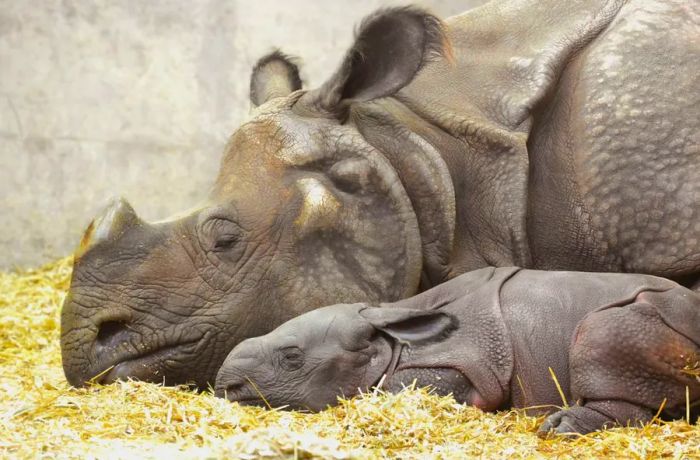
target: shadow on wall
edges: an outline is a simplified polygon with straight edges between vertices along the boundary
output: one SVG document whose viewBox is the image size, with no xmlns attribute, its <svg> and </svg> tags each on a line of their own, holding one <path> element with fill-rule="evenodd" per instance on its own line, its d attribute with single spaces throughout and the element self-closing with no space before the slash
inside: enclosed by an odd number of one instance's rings
<svg viewBox="0 0 700 460">
<path fill-rule="evenodd" d="M 219 158 L 227 138 L 248 114 L 248 72 L 257 58 L 276 46 L 302 58 L 306 84 L 316 85 L 329 75 L 350 43 L 355 24 L 374 9 L 402 1 L 358 0 L 351 3 L 301 0 L 244 2 L 224 0 L 155 2 L 65 1 L 12 2 L 0 0 L 0 179 L 0 268 L 34 265 L 72 252 L 88 222 L 113 195 L 124 195 L 146 220 L 160 219 L 204 200 L 218 168 Z M 435 0 L 418 2 L 446 18 L 484 1 Z"/>
</svg>

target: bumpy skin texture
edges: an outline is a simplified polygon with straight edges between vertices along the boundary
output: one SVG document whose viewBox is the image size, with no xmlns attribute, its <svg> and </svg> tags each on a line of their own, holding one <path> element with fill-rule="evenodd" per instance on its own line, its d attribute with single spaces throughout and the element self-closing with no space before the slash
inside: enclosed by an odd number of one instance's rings
<svg viewBox="0 0 700 460">
<path fill-rule="evenodd" d="M 398 98 L 425 119 L 464 142 L 463 154 L 450 159 L 447 143 L 440 146 L 456 185 L 457 231 L 448 271 L 456 274 L 483 265 L 519 265 L 533 268 L 647 273 L 680 279 L 688 286 L 700 276 L 700 225 L 697 218 L 700 197 L 700 75 L 700 7 L 697 2 L 671 1 L 614 1 L 538 2 L 518 1 L 490 4 L 447 21 L 455 57 L 454 66 L 441 61 L 429 66 Z"/>
<path fill-rule="evenodd" d="M 143 223 L 126 203 L 115 203 L 84 237 L 62 316 L 62 354 L 67 381 L 78 386 L 98 376 L 102 383 L 129 377 L 168 383 L 192 382 L 206 388 L 229 351 L 243 339 L 265 333 L 290 318 L 314 308 L 335 303 L 392 301 L 411 296 L 469 271 L 488 266 L 597 271 L 637 271 L 668 277 L 700 290 L 700 253 L 698 121 L 700 107 L 698 2 L 642 0 L 513 0 L 494 2 L 444 22 L 417 8 L 382 9 L 361 23 L 355 41 L 333 75 L 317 89 L 301 89 L 296 65 L 279 52 L 262 58 L 251 75 L 252 116 L 234 134 L 225 150 L 219 175 L 206 202 L 183 216 L 159 223 Z"/>
<path fill-rule="evenodd" d="M 700 69 L 686 66 L 689 62 L 700 63 L 700 12 L 696 1 L 631 1 L 625 5 L 607 28 L 590 46 L 578 53 L 564 72 L 559 86 L 535 113 L 541 122 L 535 124 L 529 141 L 531 165 L 531 196 L 528 227 L 534 262 L 538 268 L 557 269 L 566 261 L 574 269 L 652 273 L 668 277 L 697 274 L 700 261 L 700 128 Z M 569 216 L 552 228 L 552 216 Z"/>
<path fill-rule="evenodd" d="M 258 392 L 277 405 L 318 410 L 336 402 L 335 396 L 352 396 L 357 390 L 381 383 L 387 391 L 399 391 L 407 385 L 431 386 L 439 394 L 453 394 L 458 401 L 489 410 L 511 407 L 536 407 L 552 414 L 541 427 L 540 433 L 584 433 L 616 425 L 635 425 L 649 421 L 665 401 L 661 417 L 676 418 L 685 415 L 685 387 L 689 389 L 690 405 L 700 402 L 700 383 L 695 376 L 700 355 L 700 295 L 665 279 L 643 275 L 521 270 L 517 268 L 484 268 L 461 276 L 414 297 L 377 308 L 357 304 L 328 306 L 291 320 L 269 334 L 243 342 L 230 353 L 219 372 L 216 385 L 218 395 L 243 403 L 263 404 Z M 554 373 L 570 408 L 556 411 L 563 401 L 549 370 Z M 284 361 L 284 350 L 293 349 L 293 365 Z"/>
<path fill-rule="evenodd" d="M 578 325 L 570 351 L 571 384 L 572 400 L 578 402 L 575 406 L 552 415 L 542 427 L 542 431 L 553 430 L 560 433 L 589 431 L 613 424 L 636 425 L 649 421 L 663 404 L 665 416 L 679 418 L 686 413 L 686 387 L 689 391 L 689 402 L 694 405 L 700 398 L 700 382 L 696 376 L 700 351 L 700 298 L 686 289 L 677 287 L 663 292 L 642 292 L 632 304 L 601 309 L 590 314 Z"/>
</svg>

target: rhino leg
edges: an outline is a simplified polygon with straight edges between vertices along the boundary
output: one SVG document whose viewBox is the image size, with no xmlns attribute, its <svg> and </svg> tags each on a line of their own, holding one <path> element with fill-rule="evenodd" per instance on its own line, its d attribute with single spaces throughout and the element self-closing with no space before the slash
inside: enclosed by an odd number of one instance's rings
<svg viewBox="0 0 700 460">
<path fill-rule="evenodd" d="M 385 383 L 384 388 L 390 392 L 395 393 L 399 392 L 404 388 L 414 384 L 418 387 L 430 387 L 438 395 L 445 395 L 452 394 L 457 402 L 471 404 L 473 403 L 473 388 L 469 381 L 459 372 L 451 368 L 410 368 L 397 370 L 393 375 L 389 377 Z"/>
<path fill-rule="evenodd" d="M 559 411 L 549 416 L 538 430 L 538 434 L 542 436 L 551 432 L 564 435 L 579 434 L 584 434 L 618 425 L 633 426 L 645 423 L 652 419 L 653 415 L 651 410 L 625 401 L 605 400 L 601 401 L 589 401 L 582 406 L 576 405 Z"/>
<path fill-rule="evenodd" d="M 571 393 L 576 405 L 553 415 L 542 425 L 541 432 L 552 430 L 559 433 L 585 433 L 615 425 L 637 425 L 648 421 L 663 405 L 663 418 L 683 417 L 686 407 L 686 388 L 688 389 L 691 403 L 700 400 L 700 380 L 695 379 L 693 366 L 697 367 L 700 352 L 697 317 L 700 312 L 700 299 L 687 289 L 679 287 L 663 292 L 642 292 L 634 303 L 598 310 L 587 315 L 578 325 L 569 354 Z"/>
</svg>

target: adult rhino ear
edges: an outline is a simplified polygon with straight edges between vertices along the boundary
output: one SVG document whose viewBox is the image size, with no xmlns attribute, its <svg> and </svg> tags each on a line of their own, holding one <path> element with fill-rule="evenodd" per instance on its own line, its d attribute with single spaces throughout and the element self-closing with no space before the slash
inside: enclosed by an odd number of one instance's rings
<svg viewBox="0 0 700 460">
<path fill-rule="evenodd" d="M 293 59 L 276 50 L 271 53 L 259 59 L 252 71 L 250 85 L 250 97 L 252 104 L 256 107 L 264 103 L 273 98 L 286 96 L 302 87 L 302 82 L 299 75 L 299 70 Z"/>
<path fill-rule="evenodd" d="M 456 319 L 446 313 L 434 310 L 420 310 L 388 307 L 384 308 L 370 307 L 360 310 L 359 314 L 377 329 L 403 343 L 412 343 L 426 341 L 439 341 L 445 338 L 456 326 Z"/>
<path fill-rule="evenodd" d="M 339 69 L 319 88 L 306 94 L 298 103 L 300 110 L 304 111 L 325 113 L 339 118 L 343 118 L 350 103 L 367 101 L 392 95 L 411 82 L 420 69 L 432 58 L 449 55 L 449 47 L 441 21 L 436 17 L 416 7 L 401 7 L 380 10 L 364 19 L 357 32 L 355 42 L 345 56 Z"/>
</svg>

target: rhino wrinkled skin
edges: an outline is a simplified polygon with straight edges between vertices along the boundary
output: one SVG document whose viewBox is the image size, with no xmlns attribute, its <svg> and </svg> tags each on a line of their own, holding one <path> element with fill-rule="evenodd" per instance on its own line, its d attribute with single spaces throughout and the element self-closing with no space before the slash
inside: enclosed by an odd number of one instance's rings
<svg viewBox="0 0 700 460">
<path fill-rule="evenodd" d="M 233 349 L 217 374 L 216 395 L 241 403 L 317 411 L 336 403 L 339 396 L 350 397 L 381 384 L 384 389 L 395 393 L 412 384 L 431 387 L 440 395 L 452 394 L 457 401 L 488 410 L 511 408 L 546 408 L 553 413 L 540 428 L 540 432 L 585 433 L 617 424 L 624 426 L 650 422 L 661 406 L 664 418 L 683 418 L 686 408 L 686 387 L 692 410 L 697 413 L 700 400 L 700 382 L 695 375 L 700 357 L 700 295 L 667 279 L 647 275 L 523 270 L 514 267 L 486 268 L 470 272 L 408 299 L 375 307 L 365 304 L 340 304 L 314 310 L 291 320 L 266 335 L 245 340 Z M 571 407 L 556 411 L 562 402 L 557 383 Z"/>
<path fill-rule="evenodd" d="M 144 222 L 124 200 L 115 201 L 88 229 L 78 250 L 70 290 L 62 311 L 62 356 L 67 381 L 78 386 L 92 379 L 104 383 L 128 377 L 171 384 L 189 382 L 206 388 L 231 349 L 245 338 L 257 336 L 310 309 L 337 303 L 392 301 L 405 298 L 480 267 L 517 265 L 527 268 L 646 273 L 667 277 L 696 288 L 700 271 L 700 143 L 698 139 L 700 54 L 697 1 L 562 1 L 518 0 L 491 3 L 443 22 L 416 8 L 384 9 L 367 18 L 359 28 L 355 42 L 332 77 L 317 89 L 302 89 L 296 66 L 280 52 L 264 57 L 251 76 L 252 117 L 231 136 L 209 198 L 196 209 L 177 218 L 155 223 Z"/>
</svg>

